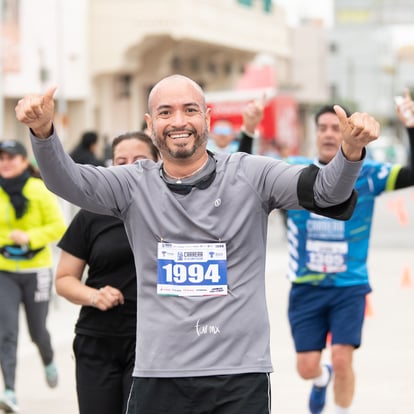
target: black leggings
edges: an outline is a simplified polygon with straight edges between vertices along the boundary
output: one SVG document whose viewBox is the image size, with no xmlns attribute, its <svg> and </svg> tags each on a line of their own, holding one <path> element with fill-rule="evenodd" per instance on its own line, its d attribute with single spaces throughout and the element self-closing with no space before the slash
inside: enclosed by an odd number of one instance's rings
<svg viewBox="0 0 414 414">
<path fill-rule="evenodd" d="M 95 337 L 77 334 L 74 340 L 73 346 L 76 363 L 76 378 L 79 414 L 89 414 L 93 413 L 106 414 L 126 414 L 126 405 L 132 382 L 132 373 L 134 364 L 135 348 L 135 337 Z"/>
<path fill-rule="evenodd" d="M 43 365 L 47 365 L 53 361 L 54 353 L 52 347 L 50 335 L 46 326 L 52 282 L 53 278 L 51 269 L 40 269 L 29 273 L 17 273 L 0 271 L 0 358 L 5 388 L 14 390 L 17 361 L 17 356 L 19 325 L 19 317 L 20 303 L 24 306 L 28 328 L 31 339 L 37 346 Z"/>
<path fill-rule="evenodd" d="M 253 373 L 248 374 L 177 378 L 134 378 L 128 405 L 127 414 L 270 414 L 270 384 L 269 373 Z"/>
</svg>

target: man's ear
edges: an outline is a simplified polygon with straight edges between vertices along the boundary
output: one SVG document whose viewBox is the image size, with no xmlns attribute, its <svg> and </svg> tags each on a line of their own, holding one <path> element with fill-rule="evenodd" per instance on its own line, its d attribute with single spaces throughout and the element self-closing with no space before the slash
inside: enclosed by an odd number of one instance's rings
<svg viewBox="0 0 414 414">
<path fill-rule="evenodd" d="M 144 116 L 145 120 L 147 124 L 147 128 L 149 132 L 150 135 L 152 135 L 152 129 L 153 129 L 152 125 L 152 121 L 151 117 L 147 112 Z"/>
<path fill-rule="evenodd" d="M 209 106 L 206 111 L 206 113 L 205 118 L 208 131 L 209 132 L 210 132 L 211 124 L 211 109 Z"/>
</svg>

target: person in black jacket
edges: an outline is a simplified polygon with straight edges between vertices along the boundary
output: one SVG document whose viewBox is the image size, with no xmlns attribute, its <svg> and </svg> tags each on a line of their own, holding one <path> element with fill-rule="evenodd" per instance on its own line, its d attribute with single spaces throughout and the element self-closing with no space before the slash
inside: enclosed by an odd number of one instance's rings
<svg viewBox="0 0 414 414">
<path fill-rule="evenodd" d="M 104 166 L 103 160 L 98 159 L 95 154 L 98 141 L 98 136 L 96 132 L 92 131 L 85 131 L 82 135 L 79 143 L 73 150 L 70 155 L 75 162 L 82 164 L 89 164 L 97 166 Z"/>
<path fill-rule="evenodd" d="M 137 293 L 136 274 L 133 256 L 122 221 L 118 218 L 97 214 L 81 209 L 75 216 L 58 245 L 62 250 L 56 273 L 56 290 L 59 295 L 74 303 L 82 306 L 76 323 L 73 347 L 76 365 L 76 384 L 79 410 L 79 414 L 99 413 L 104 414 L 125 414 L 127 400 L 132 381 L 132 372 L 135 354 Z M 114 166 L 131 164 L 140 159 L 148 158 L 157 161 L 159 154 L 150 137 L 139 131 L 122 134 L 112 141 L 112 162 Z M 82 275 L 88 266 L 88 278 L 82 283 Z"/>
</svg>

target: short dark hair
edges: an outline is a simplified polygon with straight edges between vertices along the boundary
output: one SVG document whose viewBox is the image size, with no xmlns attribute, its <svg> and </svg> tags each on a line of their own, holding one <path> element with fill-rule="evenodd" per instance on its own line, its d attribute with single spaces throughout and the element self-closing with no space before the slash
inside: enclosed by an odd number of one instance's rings
<svg viewBox="0 0 414 414">
<path fill-rule="evenodd" d="M 331 113 L 336 114 L 335 110 L 334 109 L 334 105 L 325 105 L 319 109 L 315 115 L 315 122 L 317 125 L 320 117 L 321 116 L 326 113 Z M 341 105 L 340 105 L 345 111 L 347 116 L 349 117 L 351 114 L 348 109 Z"/>
<path fill-rule="evenodd" d="M 133 131 L 125 133 L 119 135 L 113 139 L 112 144 L 112 158 L 114 158 L 114 151 L 118 144 L 125 140 L 130 139 L 135 139 L 147 144 L 150 150 L 153 159 L 156 163 L 160 158 L 160 154 L 158 148 L 154 144 L 152 140 L 148 135 L 141 131 Z"/>
<path fill-rule="evenodd" d="M 91 146 L 97 142 L 98 138 L 98 136 L 96 132 L 92 131 L 87 131 L 82 134 L 81 139 L 80 145 L 81 147 L 89 150 Z"/>
</svg>

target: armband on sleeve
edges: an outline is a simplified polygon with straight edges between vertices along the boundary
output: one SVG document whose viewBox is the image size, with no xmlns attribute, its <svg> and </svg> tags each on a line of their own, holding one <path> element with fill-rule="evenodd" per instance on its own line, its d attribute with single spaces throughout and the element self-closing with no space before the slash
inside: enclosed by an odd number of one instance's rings
<svg viewBox="0 0 414 414">
<path fill-rule="evenodd" d="M 357 191 L 353 190 L 349 199 L 342 203 L 334 206 L 323 208 L 317 206 L 314 199 L 313 189 L 315 180 L 319 170 L 318 166 L 310 165 L 303 169 L 299 178 L 297 186 L 297 192 L 299 204 L 306 209 L 320 215 L 339 220 L 348 220 L 352 215 L 356 205 L 357 199 Z"/>
</svg>

